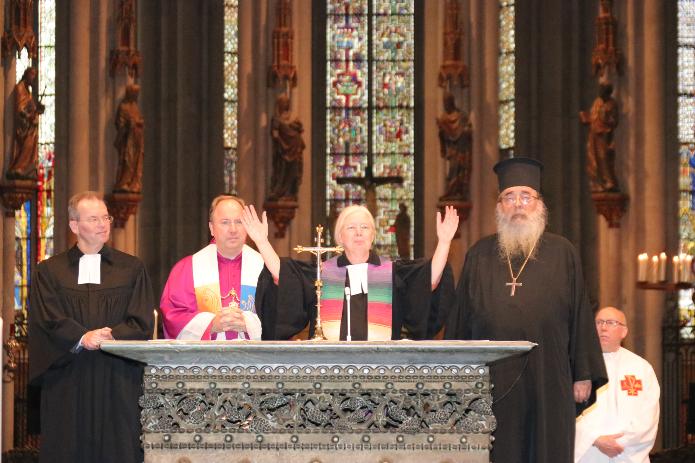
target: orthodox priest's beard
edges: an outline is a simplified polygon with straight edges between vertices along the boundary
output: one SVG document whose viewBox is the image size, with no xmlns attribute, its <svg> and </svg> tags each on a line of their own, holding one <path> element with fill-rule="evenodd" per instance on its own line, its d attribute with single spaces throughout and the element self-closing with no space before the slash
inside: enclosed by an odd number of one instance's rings
<svg viewBox="0 0 695 463">
<path fill-rule="evenodd" d="M 500 256 L 503 260 L 516 257 L 526 257 L 533 251 L 532 259 L 535 255 L 537 250 L 536 243 L 544 231 L 547 221 L 547 209 L 541 199 L 540 203 L 533 213 L 527 213 L 524 211 L 515 211 L 509 215 L 505 215 L 500 204 L 496 209 L 496 219 L 498 234 L 498 245 Z"/>
</svg>

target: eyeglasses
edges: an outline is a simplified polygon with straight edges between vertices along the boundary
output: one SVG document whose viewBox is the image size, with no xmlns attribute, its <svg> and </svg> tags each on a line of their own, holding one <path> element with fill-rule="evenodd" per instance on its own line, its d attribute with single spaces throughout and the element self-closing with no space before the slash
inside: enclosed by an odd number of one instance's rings
<svg viewBox="0 0 695 463">
<path fill-rule="evenodd" d="M 505 205 L 510 206 L 516 204 L 517 198 L 523 206 L 527 206 L 540 197 L 534 196 L 527 193 L 516 194 L 514 193 L 509 193 L 501 197 L 497 200 Z"/>
<path fill-rule="evenodd" d="M 91 225 L 94 225 L 98 223 L 111 223 L 114 221 L 114 217 L 110 215 L 106 215 L 106 216 L 99 217 L 95 216 L 91 216 L 83 219 L 77 218 L 72 220 L 85 222 Z"/>
<path fill-rule="evenodd" d="M 613 328 L 617 327 L 618 326 L 625 326 L 625 324 L 620 322 L 617 320 L 609 320 L 597 319 L 596 318 L 595 323 L 597 327 L 607 326 Z"/>
<path fill-rule="evenodd" d="M 358 229 L 363 232 L 368 232 L 366 231 L 370 230 L 370 226 L 367 224 L 352 224 L 345 226 L 345 229 L 351 233 L 355 233 Z"/>
</svg>

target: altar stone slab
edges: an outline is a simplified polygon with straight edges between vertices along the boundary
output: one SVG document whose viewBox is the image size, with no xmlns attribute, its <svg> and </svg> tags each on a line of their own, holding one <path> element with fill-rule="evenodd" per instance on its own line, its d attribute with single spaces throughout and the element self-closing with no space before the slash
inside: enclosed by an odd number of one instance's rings
<svg viewBox="0 0 695 463">
<path fill-rule="evenodd" d="M 523 341 L 495 342 L 483 341 L 295 342 L 162 341 L 112 341 L 102 343 L 102 350 L 145 363 L 144 394 L 140 399 L 143 443 L 146 463 L 200 463 L 236 462 L 273 463 L 378 462 L 487 463 L 496 422 L 492 412 L 488 364 L 502 358 L 526 353 L 536 345 Z"/>
</svg>

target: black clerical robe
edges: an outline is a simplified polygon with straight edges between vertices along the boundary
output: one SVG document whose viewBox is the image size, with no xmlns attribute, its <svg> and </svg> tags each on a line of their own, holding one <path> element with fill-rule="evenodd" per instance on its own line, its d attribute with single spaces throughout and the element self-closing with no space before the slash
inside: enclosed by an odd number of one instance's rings
<svg viewBox="0 0 695 463">
<path fill-rule="evenodd" d="M 468 251 L 457 290 L 458 308 L 447 321 L 446 339 L 483 339 L 503 341 L 526 340 L 539 344 L 525 356 L 503 360 L 490 367 L 493 386 L 493 410 L 498 420 L 491 460 L 497 463 L 569 463 L 573 461 L 575 421 L 575 404 L 573 394 L 573 382 L 591 379 L 593 390 L 606 383 L 607 377 L 591 309 L 585 290 L 580 261 L 575 249 L 565 238 L 545 232 L 538 243 L 536 257 L 528 261 L 517 281 L 523 285 L 516 287 L 515 294 L 511 296 L 511 279 L 507 261 L 500 258 L 496 235 L 482 239 Z M 511 260 L 515 276 L 522 265 L 524 259 Z"/>
<path fill-rule="evenodd" d="M 142 366 L 138 363 L 102 352 L 83 349 L 76 352 L 74 348 L 87 331 L 109 326 L 116 340 L 147 340 L 152 334 L 154 300 L 149 278 L 142 262 L 135 257 L 105 246 L 101 251 L 101 284 L 77 284 L 81 252 L 76 246 L 39 264 L 32 278 L 29 313 L 29 335 L 30 379 L 41 387 L 41 438 L 40 461 L 57 463 L 100 462 L 143 462 L 143 454 L 139 438 L 140 430 L 138 399 L 142 392 Z"/>
<path fill-rule="evenodd" d="M 432 339 L 442 327 L 443 322 L 455 304 L 455 295 L 453 277 L 450 267 L 446 265 L 438 287 L 432 292 L 431 279 L 431 259 L 412 261 L 394 261 L 392 276 L 392 340 L 406 338 L 415 340 Z M 263 324 L 263 339 L 289 339 L 309 326 L 309 337 L 313 336 L 316 314 L 316 297 L 314 283 L 317 267 L 303 262 L 282 258 L 278 285 L 274 283 L 266 268 L 261 274 L 257 288 L 256 309 Z M 352 340 L 365 340 L 367 332 L 367 295 L 351 295 L 351 320 Z M 345 339 L 346 331 L 345 321 L 346 303 L 343 299 L 343 319 L 341 325 L 341 339 Z M 338 256 L 338 267 L 350 264 L 345 255 Z M 380 258 L 370 252 L 369 263 L 380 262 Z M 346 277 L 346 287 L 350 283 Z"/>
</svg>

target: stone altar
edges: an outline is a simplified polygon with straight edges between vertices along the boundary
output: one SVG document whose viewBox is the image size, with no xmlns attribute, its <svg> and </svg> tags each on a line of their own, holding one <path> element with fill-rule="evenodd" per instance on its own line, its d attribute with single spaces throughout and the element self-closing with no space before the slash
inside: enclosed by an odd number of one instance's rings
<svg viewBox="0 0 695 463">
<path fill-rule="evenodd" d="M 329 462 L 388 462 L 473 463 L 489 461 L 489 451 L 496 422 L 492 414 L 488 364 L 502 358 L 525 353 L 535 346 L 529 342 L 452 341 L 334 342 L 269 342 L 163 341 L 111 341 L 102 343 L 102 350 L 145 363 L 144 394 L 140 399 L 143 446 L 147 463 L 290 462 L 322 463 Z"/>
</svg>

